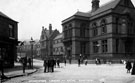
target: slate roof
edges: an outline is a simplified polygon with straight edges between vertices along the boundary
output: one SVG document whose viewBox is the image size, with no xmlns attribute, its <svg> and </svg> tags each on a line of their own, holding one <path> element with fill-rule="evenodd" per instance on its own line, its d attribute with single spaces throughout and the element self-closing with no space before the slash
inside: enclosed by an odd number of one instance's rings
<svg viewBox="0 0 135 83">
<path fill-rule="evenodd" d="M 7 18 L 13 21 L 18 22 L 14 20 L 9 17 L 0 11 L 0 16 Z"/>
<path fill-rule="evenodd" d="M 77 11 L 74 15 L 86 17 L 90 17 L 90 13 L 88 13 Z"/>
<path fill-rule="evenodd" d="M 91 13 L 91 15 L 95 15 L 104 11 L 115 8 L 121 0 L 113 0 L 103 5 L 98 9 L 94 12 Z"/>
<path fill-rule="evenodd" d="M 107 10 L 115 8 L 117 5 L 121 0 L 113 0 L 105 4 L 98 8 L 95 12 L 91 12 L 91 11 L 84 13 L 86 12 L 83 12 L 77 11 L 74 15 L 80 16 L 89 17 L 97 14 Z"/>
<path fill-rule="evenodd" d="M 58 39 L 63 38 L 63 33 L 61 33 L 55 37 L 54 40 Z"/>
</svg>

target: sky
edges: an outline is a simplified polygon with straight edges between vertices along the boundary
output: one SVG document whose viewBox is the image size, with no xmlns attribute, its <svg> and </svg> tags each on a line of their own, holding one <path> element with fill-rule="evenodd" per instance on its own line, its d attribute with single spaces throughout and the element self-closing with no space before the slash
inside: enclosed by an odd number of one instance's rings
<svg viewBox="0 0 135 83">
<path fill-rule="evenodd" d="M 40 39 L 41 32 L 42 30 L 42 26 L 43 26 L 48 29 L 50 23 L 51 25 L 52 23 L 53 30 L 56 29 L 62 32 L 62 28 L 61 24 L 62 20 L 63 20 L 71 16 L 77 12 L 78 10 L 82 12 L 86 12 L 91 10 L 91 1 L 93 0 L 0 0 L 0 11 L 2 12 L 14 20 L 18 22 L 18 39 L 21 40 L 29 39 L 29 41 L 32 36 L 34 40 L 35 39 Z M 112 0 L 100 0 L 100 5 L 102 5 Z M 133 0 L 132 1 L 135 5 L 135 0 Z"/>
</svg>

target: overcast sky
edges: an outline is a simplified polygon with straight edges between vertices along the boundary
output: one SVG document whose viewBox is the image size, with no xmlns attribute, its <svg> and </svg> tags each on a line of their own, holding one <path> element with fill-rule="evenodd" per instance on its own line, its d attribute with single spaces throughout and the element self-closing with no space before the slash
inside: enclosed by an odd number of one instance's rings
<svg viewBox="0 0 135 83">
<path fill-rule="evenodd" d="M 93 0 L 0 0 L 0 11 L 2 12 L 14 20 L 18 21 L 19 22 L 18 27 L 18 39 L 31 39 L 29 38 L 33 37 L 33 39 L 39 39 L 41 34 L 42 26 L 48 28 L 50 22 L 52 25 L 53 29 L 58 29 L 61 33 L 62 31 L 61 21 L 71 16 L 79 10 L 79 11 L 86 12 L 91 10 L 91 1 Z M 104 4 L 112 0 L 100 0 L 100 5 Z M 135 0 L 132 0 L 134 4 L 135 4 Z"/>
</svg>

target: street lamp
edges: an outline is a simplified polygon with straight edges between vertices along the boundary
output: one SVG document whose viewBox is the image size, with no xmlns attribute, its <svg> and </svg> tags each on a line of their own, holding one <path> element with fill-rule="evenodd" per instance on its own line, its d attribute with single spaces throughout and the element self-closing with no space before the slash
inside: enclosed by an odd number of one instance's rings
<svg viewBox="0 0 135 83">
<path fill-rule="evenodd" d="M 35 41 L 34 41 L 32 37 L 31 38 L 30 42 L 31 46 L 31 52 L 32 64 L 32 70 L 33 68 L 33 45 Z"/>
</svg>

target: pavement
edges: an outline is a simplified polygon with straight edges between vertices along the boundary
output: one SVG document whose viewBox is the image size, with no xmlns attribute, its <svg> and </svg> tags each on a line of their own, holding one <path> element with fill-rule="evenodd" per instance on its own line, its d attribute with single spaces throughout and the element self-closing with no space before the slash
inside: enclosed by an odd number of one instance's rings
<svg viewBox="0 0 135 83">
<path fill-rule="evenodd" d="M 23 76 L 27 76 L 31 74 L 36 72 L 38 68 L 37 67 L 33 67 L 33 69 L 28 69 L 26 66 L 25 73 L 23 73 L 22 66 L 22 64 L 20 63 L 15 63 L 15 66 L 12 68 L 4 69 L 4 74 L 7 78 L 8 76 L 8 79 L 4 79 L 1 81 L 5 81 L 12 78 Z"/>
</svg>

